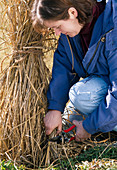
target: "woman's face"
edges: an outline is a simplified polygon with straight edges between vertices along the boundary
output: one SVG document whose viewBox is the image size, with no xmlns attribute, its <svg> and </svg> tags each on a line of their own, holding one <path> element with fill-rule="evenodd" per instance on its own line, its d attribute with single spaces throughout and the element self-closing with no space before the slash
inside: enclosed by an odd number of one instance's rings
<svg viewBox="0 0 117 170">
<path fill-rule="evenodd" d="M 75 36 L 80 32 L 83 27 L 83 25 L 82 25 L 78 22 L 77 15 L 78 15 L 76 10 L 74 9 L 76 8 L 70 8 L 68 12 L 69 14 L 69 19 L 65 20 L 51 21 L 53 20 L 46 20 L 43 22 L 44 23 L 42 24 L 48 28 L 50 28 L 54 29 L 56 35 L 60 35 L 62 33 L 66 35 L 70 35 L 68 36 L 73 37 Z"/>
</svg>

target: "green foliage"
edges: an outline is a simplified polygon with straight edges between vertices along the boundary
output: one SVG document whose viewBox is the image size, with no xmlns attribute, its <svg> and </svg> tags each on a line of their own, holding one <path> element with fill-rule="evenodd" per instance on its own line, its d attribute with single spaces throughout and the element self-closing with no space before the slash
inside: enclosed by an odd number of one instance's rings
<svg viewBox="0 0 117 170">
<path fill-rule="evenodd" d="M 25 170 L 25 167 L 21 165 L 21 166 L 18 167 L 14 165 L 12 161 L 10 160 L 6 162 L 4 159 L 1 163 L 0 161 L 0 170 Z"/>
<path fill-rule="evenodd" d="M 73 158 L 65 159 L 60 159 L 57 166 L 55 166 L 57 170 L 61 170 L 59 169 L 66 170 L 90 170 L 94 169 L 99 170 L 107 170 L 105 169 L 113 170 L 117 170 L 117 147 L 111 146 L 112 147 L 100 146 L 99 145 L 93 148 L 91 147 L 79 154 L 80 155 Z"/>
<path fill-rule="evenodd" d="M 112 170 L 117 170 L 117 147 L 115 146 L 99 146 L 99 145 L 93 148 L 91 147 L 79 154 L 80 155 L 73 158 L 66 158 L 66 159 L 61 157 L 56 163 L 57 164 L 52 165 L 46 169 L 51 170 L 94 170 L 92 169 L 99 170 L 107 170 L 105 169 Z M 11 161 L 7 161 L 7 163 L 4 159 L 0 164 L 0 170 L 25 170 L 25 167 L 23 166 L 18 167 L 14 166 L 13 162 Z M 40 168 L 40 170 L 44 170 L 42 169 Z"/>
<path fill-rule="evenodd" d="M 80 163 L 82 161 L 86 161 L 86 160 L 90 162 L 91 161 L 94 159 L 98 159 L 101 158 L 99 159 L 106 158 L 113 159 L 117 159 L 117 147 L 112 146 L 110 147 L 101 146 L 97 146 L 93 148 L 89 148 L 87 151 L 83 151 L 77 158 L 77 159 Z"/>
<path fill-rule="evenodd" d="M 60 169 L 65 170 L 94 170 L 92 169 L 97 170 L 117 170 L 117 162 L 116 160 L 106 159 L 101 159 L 97 160 L 95 159 L 90 162 L 86 161 L 83 161 L 80 163 L 77 161 L 73 159 L 72 160 L 70 159 L 69 161 L 64 159 L 63 161 L 63 159 L 61 160 L 59 165 L 57 165 L 55 169 L 58 170 L 62 170 Z M 54 170 L 54 168 L 51 168 L 51 170 Z"/>
</svg>

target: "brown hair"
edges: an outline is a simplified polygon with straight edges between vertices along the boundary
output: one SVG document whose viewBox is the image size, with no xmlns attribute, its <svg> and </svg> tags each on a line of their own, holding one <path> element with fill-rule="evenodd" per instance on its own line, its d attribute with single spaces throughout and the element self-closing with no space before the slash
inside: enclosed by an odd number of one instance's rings
<svg viewBox="0 0 117 170">
<path fill-rule="evenodd" d="M 84 24 L 89 23 L 92 17 L 92 13 L 93 7 L 96 1 L 97 0 L 35 0 L 33 6 L 32 11 L 32 15 L 33 25 L 35 28 L 36 30 L 40 25 L 41 27 L 41 21 L 46 20 L 53 20 L 55 21 L 60 20 L 64 20 L 69 18 L 68 10 L 70 7 L 74 7 L 78 12 L 78 17 L 77 17 L 80 24 Z"/>
</svg>

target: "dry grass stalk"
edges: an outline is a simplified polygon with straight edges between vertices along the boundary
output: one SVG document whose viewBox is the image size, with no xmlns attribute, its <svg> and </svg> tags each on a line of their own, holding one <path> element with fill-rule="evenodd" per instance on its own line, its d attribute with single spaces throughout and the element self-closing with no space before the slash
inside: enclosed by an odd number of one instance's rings
<svg viewBox="0 0 117 170">
<path fill-rule="evenodd" d="M 46 152 L 47 146 L 44 145 L 44 140 L 46 140 L 45 131 L 43 123 L 43 118 L 45 114 L 47 107 L 46 94 L 50 77 L 50 71 L 46 66 L 44 60 L 44 53 L 56 48 L 54 43 L 50 45 L 51 41 L 56 41 L 56 39 L 51 40 L 48 46 L 46 39 L 50 39 L 50 35 L 42 34 L 44 33 L 37 34 L 32 27 L 30 19 L 30 11 L 33 1 L 29 0 L 2 0 L 1 4 L 3 8 L 2 14 L 3 22 L 3 28 L 0 29 L 2 34 L 0 34 L 2 41 L 0 46 L 3 52 L 5 50 L 2 45 L 4 44 L 4 46 L 9 42 L 10 47 L 12 50 L 10 54 L 11 56 L 8 66 L 4 70 L 4 65 L 6 58 L 10 56 L 4 52 L 2 57 L 0 79 L 0 154 L 1 158 L 9 158 L 18 163 L 25 163 L 29 167 L 37 168 L 42 165 L 43 165 L 46 158 Z M 7 33 L 7 42 L 6 36 L 2 36 Z"/>
<path fill-rule="evenodd" d="M 31 0 L 3 0 L 0 2 L 1 10 L 1 16 L 3 24 L 0 29 L 0 50 L 2 51 L 0 81 L 0 158 L 6 158 L 11 159 L 17 163 L 24 163 L 30 169 L 31 167 L 38 168 L 38 166 L 47 165 L 50 163 L 50 159 L 55 160 L 67 157 L 69 162 L 69 156 L 71 157 L 78 156 L 84 148 L 89 147 L 93 147 L 98 144 L 97 139 L 98 135 L 94 137 L 94 141 L 90 140 L 86 142 L 80 144 L 80 143 L 73 142 L 62 145 L 56 145 L 56 143 L 48 143 L 45 135 L 45 131 L 43 123 L 43 118 L 45 114 L 47 107 L 46 94 L 50 77 L 50 73 L 48 69 L 45 64 L 45 60 L 49 60 L 45 55 L 52 55 L 53 51 L 56 47 L 56 39 L 52 32 L 48 34 L 47 32 L 38 34 L 33 30 L 32 25 L 30 19 L 30 9 L 32 5 L 33 1 Z M 110 136 L 108 134 L 100 143 L 110 142 Z M 8 60 L 10 58 L 10 63 L 4 69 L 4 66 Z M 100 136 L 103 134 L 99 134 Z"/>
</svg>

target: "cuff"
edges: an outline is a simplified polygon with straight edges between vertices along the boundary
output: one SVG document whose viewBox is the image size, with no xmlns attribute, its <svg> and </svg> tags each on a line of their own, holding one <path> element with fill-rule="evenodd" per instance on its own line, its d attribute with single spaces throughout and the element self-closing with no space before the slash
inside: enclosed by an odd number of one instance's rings
<svg viewBox="0 0 117 170">
<path fill-rule="evenodd" d="M 90 122 L 89 122 L 85 119 L 83 122 L 83 126 L 86 131 L 90 134 L 94 134 L 98 132 L 94 127 L 92 127 Z"/>
<path fill-rule="evenodd" d="M 56 101 L 51 100 L 49 101 L 48 110 L 57 110 L 63 112 L 64 112 L 64 110 L 65 106 L 61 104 L 56 102 Z"/>
</svg>

